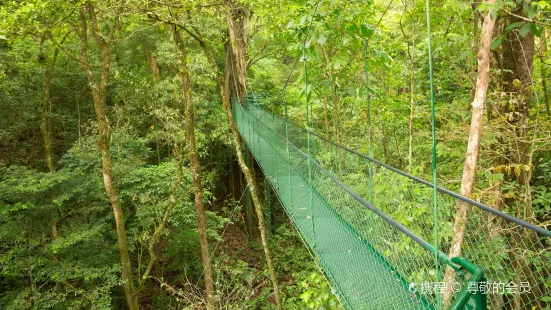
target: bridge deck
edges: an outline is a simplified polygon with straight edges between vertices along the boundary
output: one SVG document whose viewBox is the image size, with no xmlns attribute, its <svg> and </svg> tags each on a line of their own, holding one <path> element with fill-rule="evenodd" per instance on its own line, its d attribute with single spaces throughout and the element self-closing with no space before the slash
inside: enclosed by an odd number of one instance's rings
<svg viewBox="0 0 551 310">
<path fill-rule="evenodd" d="M 326 199 L 316 190 L 312 190 L 312 209 L 309 204 L 310 192 L 307 177 L 302 175 L 292 167 L 284 156 L 278 151 L 262 135 L 246 122 L 238 122 L 240 131 L 265 174 L 272 184 L 274 189 L 287 212 L 307 243 L 319 260 L 323 269 L 347 307 L 353 309 L 433 309 L 425 300 L 417 298 L 410 293 L 406 283 L 403 279 L 373 247 L 368 243 L 340 216 Z M 272 167 L 269 172 L 267 167 Z"/>
</svg>

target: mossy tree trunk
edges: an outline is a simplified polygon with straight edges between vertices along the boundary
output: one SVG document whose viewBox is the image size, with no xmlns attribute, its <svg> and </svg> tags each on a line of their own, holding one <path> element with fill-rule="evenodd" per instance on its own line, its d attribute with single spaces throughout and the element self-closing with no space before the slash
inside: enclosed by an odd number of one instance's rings
<svg viewBox="0 0 551 310">
<path fill-rule="evenodd" d="M 109 141 L 111 129 L 107 114 L 107 90 L 109 83 L 111 58 L 110 47 L 110 40 L 103 36 L 99 27 L 94 5 L 88 2 L 79 8 L 80 24 L 79 32 L 81 40 L 81 63 L 89 85 L 92 95 L 94 108 L 97 120 L 99 140 L 98 145 L 101 153 L 103 182 L 109 202 L 113 210 L 114 215 L 118 247 L 122 266 L 122 276 L 124 292 L 130 310 L 135 310 L 139 309 L 138 300 L 138 293 L 134 286 L 131 263 L 129 255 L 125 225 L 125 220 L 117 186 L 114 182 L 112 170 L 112 160 Z M 98 82 L 95 74 L 92 70 L 92 66 L 88 59 L 88 23 L 90 22 L 92 33 L 100 49 L 100 77 Z"/>
<path fill-rule="evenodd" d="M 190 77 L 186 59 L 187 53 L 187 47 L 186 43 L 182 38 L 179 31 L 175 25 L 171 25 L 172 34 L 178 49 L 180 58 L 180 72 L 184 104 L 185 128 L 185 135 L 189 157 L 194 194 L 194 204 L 196 212 L 199 238 L 200 242 L 202 262 L 204 270 L 204 277 L 206 292 L 206 297 L 207 309 L 214 309 L 214 295 L 213 276 L 208 245 L 207 230 L 205 214 L 205 209 L 203 200 L 204 192 L 202 182 L 202 169 L 197 150 L 195 132 L 195 123 L 194 104 L 192 100 Z"/>
</svg>

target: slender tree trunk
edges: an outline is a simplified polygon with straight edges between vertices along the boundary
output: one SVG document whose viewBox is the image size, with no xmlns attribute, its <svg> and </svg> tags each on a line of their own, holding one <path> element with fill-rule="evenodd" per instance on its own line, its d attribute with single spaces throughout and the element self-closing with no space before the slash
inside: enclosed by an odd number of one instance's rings
<svg viewBox="0 0 551 310">
<path fill-rule="evenodd" d="M 478 11 L 478 6 L 477 2 L 472 4 L 473 16 L 473 38 L 472 45 L 473 55 L 476 55 L 479 47 L 478 48 L 479 42 L 479 24 L 480 14 Z M 475 77 L 477 74 L 472 65 L 472 61 L 470 59 L 469 62 L 469 72 L 470 70 Z M 476 87 L 471 88 L 471 101 L 474 101 Z M 470 110 L 468 106 L 467 112 L 469 110 Z"/>
<path fill-rule="evenodd" d="M 144 47 L 145 49 L 146 58 L 151 72 L 153 74 L 155 82 L 160 82 L 161 78 L 160 70 L 157 62 L 155 57 L 152 53 L 150 49 L 148 47 Z"/>
<path fill-rule="evenodd" d="M 248 51 L 248 34 L 250 11 L 246 5 L 238 4 L 232 1 L 228 1 L 226 8 L 226 19 L 228 27 L 229 42 L 232 59 L 233 68 L 232 73 L 234 75 L 236 86 L 236 96 L 242 100 L 247 94 L 247 89 L 246 85 L 247 75 Z"/>
<path fill-rule="evenodd" d="M 242 98 L 247 94 L 246 85 L 248 54 L 248 22 L 250 14 L 248 8 L 244 6 L 235 7 L 233 2 L 228 2 L 226 9 L 226 17 L 230 42 L 226 57 L 225 78 L 219 75 L 219 83 L 222 105 L 227 115 L 231 130 L 238 159 L 238 163 L 245 176 L 250 192 L 258 222 L 263 247 L 270 274 L 270 278 L 273 286 L 276 304 L 278 309 L 283 309 L 280 296 L 278 281 L 270 251 L 262 203 L 259 197 L 254 175 L 246 164 L 243 152 L 240 136 L 232 113 L 229 88 L 230 73 L 234 75 L 237 81 L 237 97 Z M 213 58 L 210 58 L 212 67 L 216 69 Z"/>
<path fill-rule="evenodd" d="M 182 89 L 185 108 L 185 135 L 188 149 L 195 199 L 194 203 L 197 217 L 197 221 L 201 252 L 202 261 L 204 269 L 204 276 L 207 298 L 206 296 L 207 305 L 207 309 L 215 309 L 214 298 L 214 291 L 212 271 L 212 266 L 210 260 L 205 212 L 203 200 L 202 170 L 196 145 L 195 130 L 194 103 L 192 102 L 190 78 L 186 60 L 187 52 L 187 47 L 185 42 L 180 35 L 176 26 L 171 25 L 172 32 L 174 40 L 180 53 L 180 73 L 182 81 Z"/>
<path fill-rule="evenodd" d="M 412 46 L 410 51 L 409 43 L 407 50 L 408 56 L 410 63 L 410 75 L 409 79 L 410 89 L 410 104 L 409 127 L 408 152 L 408 171 L 411 175 L 412 171 L 413 161 L 413 141 L 414 125 L 415 103 L 415 65 L 414 61 L 415 53 L 415 21 L 412 17 L 412 34 L 411 38 Z M 403 28 L 400 19 L 400 26 L 403 34 L 407 40 L 407 36 Z"/>
<path fill-rule="evenodd" d="M 248 185 L 250 189 L 251 196 L 258 220 L 258 224 L 261 236 L 262 243 L 270 274 L 270 278 L 272 282 L 274 290 L 274 294 L 278 310 L 279 309 L 283 309 L 279 292 L 279 287 L 277 277 L 274 266 L 269 247 L 267 236 L 262 203 L 259 198 L 252 174 L 245 162 L 238 130 L 231 110 L 230 100 L 222 85 L 220 87 L 220 92 L 222 100 L 222 104 L 228 118 L 230 124 L 230 128 L 233 138 L 233 140 L 238 158 L 239 165 L 245 176 Z"/>
<path fill-rule="evenodd" d="M 121 17 L 122 13 L 122 7 L 119 7 L 116 14 L 114 24 L 114 28 L 115 26 L 114 33 L 110 36 L 113 37 L 114 35 L 115 43 L 115 77 L 119 77 L 120 73 L 121 66 L 120 61 L 120 56 L 122 49 L 122 44 L 123 40 L 122 35 L 122 21 Z"/>
<path fill-rule="evenodd" d="M 51 128 L 50 120 L 51 100 L 51 84 L 56 63 L 59 52 L 59 47 L 56 47 L 53 54 L 51 62 L 44 75 L 43 90 L 43 96 L 44 94 L 42 110 L 41 123 L 40 127 L 43 135 L 44 151 L 45 161 L 49 172 L 54 172 L 55 170 L 53 165 L 52 156 Z"/>
<path fill-rule="evenodd" d="M 505 144 L 507 149 L 505 165 L 515 168 L 515 173 L 505 174 L 505 181 L 513 181 L 519 185 L 515 190 L 515 197 L 505 199 L 504 204 L 516 211 L 516 216 L 526 219 L 533 218 L 532 203 L 530 193 L 531 168 L 527 169 L 523 167 L 532 167 L 532 159 L 533 145 L 530 141 L 530 135 L 533 125 L 529 117 L 531 99 L 534 86 L 532 75 L 534 52 L 534 34 L 530 31 L 522 37 L 517 28 L 507 34 L 502 46 L 502 52 L 504 72 L 503 77 L 503 89 L 511 98 L 510 104 L 501 105 L 501 115 L 507 115 L 507 140 Z M 523 229 L 518 228 L 506 233 L 510 249 L 509 259 L 516 272 L 515 281 L 528 281 L 533 288 L 539 280 L 533 275 L 531 259 L 526 256 L 526 247 L 530 245 L 533 252 L 539 243 L 535 234 Z M 513 309 L 543 308 L 538 299 L 520 294 L 513 297 Z M 523 14 L 522 5 L 518 5 L 514 12 L 519 15 Z M 517 17 L 511 17 L 508 22 L 513 23 L 523 21 Z"/>
<path fill-rule="evenodd" d="M 477 54 L 478 70 L 475 94 L 472 104 L 472 116 L 461 186 L 460 194 L 466 197 L 470 196 L 473 188 L 482 131 L 484 112 L 484 103 L 486 99 L 488 87 L 490 67 L 490 46 L 495 24 L 495 20 L 491 20 L 491 9 L 484 15 L 484 22 L 482 28 L 482 35 L 480 44 L 480 48 Z M 449 257 L 456 257 L 461 255 L 461 249 L 464 239 L 466 228 L 469 205 L 458 201 L 454 227 L 450 248 Z M 445 274 L 444 283 L 452 283 L 455 279 L 455 274 L 452 269 L 448 267 Z M 451 296 L 453 292 L 451 289 L 446 289 L 444 293 L 443 299 L 446 306 L 451 302 Z M 491 5 L 495 3 L 495 0 L 488 0 L 487 3 Z M 452 288 L 454 285 L 447 285 L 446 288 Z"/>
<path fill-rule="evenodd" d="M 540 48 L 539 52 L 540 64 L 542 88 L 543 92 L 545 106 L 547 115 L 551 116 L 549 99 L 547 87 L 547 75 L 545 65 L 546 65 L 544 61 L 546 55 L 547 49 L 546 36 L 546 32 L 545 26 L 542 30 L 542 34 L 540 38 Z"/>
<path fill-rule="evenodd" d="M 134 310 L 139 309 L 138 300 L 138 293 L 135 289 L 133 280 L 131 263 L 128 250 L 127 240 L 125 227 L 124 216 L 117 188 L 113 181 L 112 168 L 112 162 L 109 142 L 110 128 L 107 112 L 106 100 L 109 81 L 110 53 L 109 43 L 105 37 L 101 34 L 97 20 L 94 6 L 88 2 L 80 10 L 81 59 L 84 72 L 88 80 L 88 83 L 91 90 L 95 113 L 97 118 L 99 139 L 98 145 L 101 152 L 102 162 L 102 170 L 104 185 L 109 201 L 112 207 L 115 219 L 118 247 L 122 265 L 122 272 L 123 286 L 129 309 Z M 97 81 L 91 65 L 88 60 L 88 22 L 86 16 L 86 11 L 89 14 L 92 32 L 101 50 L 101 75 L 99 83 Z"/>
<path fill-rule="evenodd" d="M 413 167 L 413 146 L 414 124 L 415 105 L 414 84 L 414 69 L 413 58 L 411 62 L 410 85 L 410 104 L 409 127 L 408 151 L 408 171 L 411 175 Z"/>
<path fill-rule="evenodd" d="M 193 28 L 194 32 L 185 27 L 183 27 L 199 44 L 203 50 L 206 57 L 213 70 L 217 75 L 222 106 L 227 116 L 239 165 L 244 175 L 250 190 L 251 196 L 257 217 L 263 247 L 270 275 L 270 277 L 274 290 L 274 296 L 278 309 L 283 309 L 279 292 L 279 285 L 268 243 L 262 203 L 260 200 L 251 170 L 246 165 L 239 132 L 232 113 L 230 97 L 230 83 L 232 68 L 232 51 L 230 51 L 231 45 L 226 47 L 226 55 L 224 73 L 220 69 L 217 64 L 215 56 L 215 50 L 204 41 L 199 29 Z M 226 19 L 231 19 L 231 11 L 229 7 L 226 8 Z M 234 23 L 228 22 L 228 32 L 232 31 Z"/>
<path fill-rule="evenodd" d="M 45 162 L 48 170 L 51 173 L 55 172 L 52 159 L 51 125 L 50 123 L 51 103 L 51 82 L 53 78 L 53 74 L 59 52 L 59 47 L 55 47 L 53 55 L 49 66 L 44 75 L 43 90 L 44 94 L 40 128 L 43 136 Z M 60 216 L 58 211 L 54 211 L 57 215 L 51 223 L 51 233 L 52 239 L 57 239 L 58 235 L 57 225 Z M 56 288 L 59 289 L 60 283 L 56 283 Z"/>
<path fill-rule="evenodd" d="M 178 188 L 183 181 L 185 177 L 183 172 L 181 151 L 176 154 L 178 162 L 178 167 L 179 177 L 172 185 L 169 191 L 169 205 L 165 211 L 163 218 L 160 224 L 156 227 L 154 232 L 149 242 L 148 249 L 150 259 L 145 271 L 142 276 L 138 275 L 141 279 L 137 290 L 139 291 L 143 290 L 145 283 L 149 277 L 154 265 L 156 265 L 158 257 L 157 255 L 158 249 L 156 249 L 157 244 L 158 244 L 164 230 L 168 224 L 168 220 L 171 212 L 176 205 L 177 199 L 176 201 L 175 193 Z M 140 263 L 138 263 L 138 273 L 140 270 Z"/>
</svg>

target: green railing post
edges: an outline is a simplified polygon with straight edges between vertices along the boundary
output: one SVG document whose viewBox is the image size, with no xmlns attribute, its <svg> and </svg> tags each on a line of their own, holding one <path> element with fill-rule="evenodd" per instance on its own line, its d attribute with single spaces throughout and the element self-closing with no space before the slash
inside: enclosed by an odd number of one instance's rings
<svg viewBox="0 0 551 310">
<path fill-rule="evenodd" d="M 247 212 L 248 232 L 248 242 L 252 241 L 252 210 L 251 195 L 250 188 L 247 184 L 247 196 L 246 200 L 247 208 Z M 250 169 L 251 165 L 251 162 L 250 157 L 249 150 L 246 143 L 244 143 L 245 147 L 245 154 L 246 164 Z M 250 132 L 250 128 L 249 126 L 249 130 Z"/>
<path fill-rule="evenodd" d="M 453 257 L 450 262 L 458 265 L 463 269 L 467 270 L 471 275 L 467 285 L 462 288 L 448 309 L 449 310 L 461 310 L 466 309 L 487 310 L 487 295 L 481 290 L 479 288 L 480 283 L 486 282 L 486 278 L 482 269 L 462 257 Z M 477 290 L 470 290 L 469 287 L 475 287 Z"/>
<path fill-rule="evenodd" d="M 316 248 L 315 235 L 315 224 L 314 220 L 313 199 L 312 169 L 311 147 L 310 134 L 311 127 L 310 124 L 310 117 L 309 94 L 308 74 L 307 65 L 307 59 L 305 53 L 306 46 L 303 46 L 302 52 L 303 56 L 304 68 L 305 106 L 306 104 L 306 118 L 307 140 L 308 169 L 309 202 L 310 215 L 312 223 L 312 234 L 314 249 Z"/>
<path fill-rule="evenodd" d="M 272 234 L 271 233 L 272 227 L 272 219 L 271 200 L 271 190 L 270 183 L 267 178 L 265 181 L 266 205 L 267 205 L 267 227 L 268 235 Z"/>
<path fill-rule="evenodd" d="M 438 205 L 437 174 L 437 148 L 436 129 L 435 106 L 433 74 L 432 48 L 431 43 L 431 31 L 430 8 L 430 0 L 425 0 L 426 11 L 427 33 L 428 56 L 429 64 L 429 80 L 430 92 L 431 114 L 432 151 L 433 193 L 433 217 L 434 225 L 433 229 L 434 241 L 434 246 L 437 250 L 439 247 L 439 229 L 438 225 L 439 221 Z M 435 282 L 439 282 L 440 273 L 439 269 L 438 258 L 435 254 Z M 437 308 L 438 310 L 442 309 L 442 297 L 439 293 L 437 296 Z"/>
<path fill-rule="evenodd" d="M 292 194 L 291 179 L 291 164 L 290 157 L 289 142 L 288 121 L 288 112 L 287 105 L 286 101 L 284 101 L 285 105 L 285 128 L 286 148 L 287 157 L 288 175 L 288 194 L 289 204 L 292 208 L 293 204 Z"/>
</svg>

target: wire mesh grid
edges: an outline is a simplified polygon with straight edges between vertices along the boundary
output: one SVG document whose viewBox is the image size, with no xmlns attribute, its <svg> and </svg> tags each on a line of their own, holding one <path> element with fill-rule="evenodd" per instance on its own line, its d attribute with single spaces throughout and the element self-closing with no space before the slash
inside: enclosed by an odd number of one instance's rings
<svg viewBox="0 0 551 310">
<path fill-rule="evenodd" d="M 318 166 L 310 163 L 310 170 L 312 174 L 312 188 L 308 182 L 308 158 L 302 149 L 306 146 L 306 138 L 298 132 L 298 128 L 288 126 L 260 110 L 258 116 L 244 112 L 239 104 L 234 104 L 237 123 L 242 134 L 269 179 L 295 224 L 299 229 L 309 247 L 313 249 L 328 277 L 335 286 L 341 299 L 350 309 L 433 309 L 434 298 L 424 298 L 409 287 L 412 278 L 418 281 L 433 281 L 434 273 L 434 261 L 431 254 L 410 240 L 389 223 L 367 211 L 365 207 L 341 188 Z M 313 147 L 316 153 L 321 152 L 319 145 Z M 283 138 L 289 135 L 289 143 Z M 401 248 L 395 244 L 404 244 Z M 269 117 L 275 122 L 268 122 Z"/>
<path fill-rule="evenodd" d="M 339 179 L 345 185 L 380 209 L 424 240 L 433 240 L 432 188 L 340 147 L 315 133 L 310 134 L 310 156 L 315 164 L 309 163 L 312 174 L 312 188 L 308 183 L 307 131 L 301 127 L 250 103 L 245 103 L 246 112 L 240 104 L 234 104 L 240 130 L 256 138 L 256 142 L 251 140 L 253 152 L 267 171 L 272 171 L 268 177 L 282 198 L 311 248 L 315 250 L 328 276 L 338 286 L 339 294 L 351 309 L 403 309 L 430 308 L 436 305 L 436 295 L 442 295 L 445 307 L 468 285 L 468 292 L 484 294 L 489 309 L 549 309 L 551 302 L 551 258 L 549 234 L 543 234 L 476 207 L 471 206 L 446 193 L 439 192 L 439 251 L 449 253 L 457 207 L 463 202 L 467 211 L 461 255 L 474 264 L 484 269 L 488 280 L 478 283 L 468 283 L 468 275 L 452 272 L 445 274 L 447 263 L 440 260 L 437 278 L 433 253 L 427 251 L 403 233 L 370 211 L 335 183 L 328 173 Z M 369 176 L 370 168 L 373 176 L 371 190 Z M 393 285 L 398 283 L 401 288 L 395 290 Z"/>
</svg>

